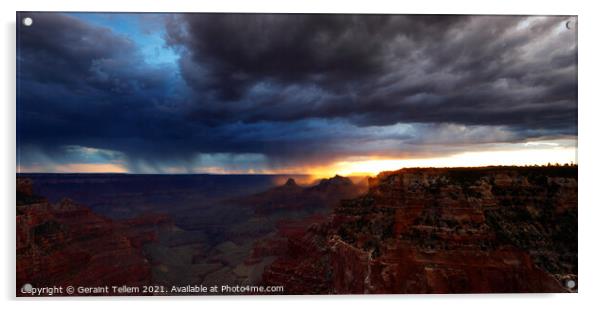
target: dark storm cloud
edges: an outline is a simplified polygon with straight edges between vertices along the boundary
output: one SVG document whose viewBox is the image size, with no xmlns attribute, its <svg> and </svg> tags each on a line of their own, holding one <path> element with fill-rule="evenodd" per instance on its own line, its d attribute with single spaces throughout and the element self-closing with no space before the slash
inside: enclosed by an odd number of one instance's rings
<svg viewBox="0 0 602 309">
<path fill-rule="evenodd" d="M 148 66 L 134 43 L 126 37 L 115 33 L 107 28 L 93 26 L 73 17 L 56 13 L 28 13 L 21 16 L 31 16 L 36 22 L 32 27 L 18 26 L 18 83 L 17 132 L 20 149 L 35 149 L 60 161 L 69 159 L 64 148 L 70 145 L 79 145 L 120 151 L 134 158 L 141 154 L 148 153 L 157 158 L 172 156 L 163 151 L 164 142 L 175 136 L 181 136 L 189 127 L 177 117 L 173 105 L 179 95 L 172 94 L 175 75 L 173 68 Z M 19 157 L 27 159 L 27 152 L 22 152 Z"/>
<path fill-rule="evenodd" d="M 169 30 L 171 44 L 184 47 L 186 51 L 180 63 L 186 82 L 206 99 L 198 108 L 197 115 L 202 120 L 218 115 L 227 121 L 297 120 L 312 117 L 325 118 L 348 117 L 360 125 L 386 125 L 401 122 L 442 122 L 472 125 L 510 125 L 518 128 L 563 129 L 565 133 L 574 134 L 576 129 L 576 32 L 562 28 L 567 17 L 530 18 L 518 16 L 463 16 L 319 15 L 188 14 L 172 18 Z"/>
<path fill-rule="evenodd" d="M 166 166 L 179 166 L 190 172 L 199 161 L 199 154 L 234 154 L 203 157 L 205 162 L 220 160 L 253 163 L 259 161 L 269 169 L 299 164 L 326 164 L 348 156 L 374 155 L 407 156 L 447 154 L 466 149 L 479 149 L 490 143 L 508 143 L 576 134 L 576 31 L 560 27 L 570 17 L 470 16 L 299 15 L 253 14 L 197 14 L 159 15 L 145 31 L 159 31 L 158 26 L 164 24 L 167 44 L 179 53 L 179 62 L 171 65 L 149 64 L 138 44 L 127 35 L 60 13 L 32 14 L 34 27 L 18 26 L 18 128 L 19 158 L 25 165 L 37 162 L 69 163 L 78 162 L 122 162 L 133 172 L 146 171 L 162 172 Z"/>
<path fill-rule="evenodd" d="M 54 14 L 29 14 L 18 14 L 17 21 L 26 16 L 33 18 L 39 26 L 26 27 L 20 24 L 18 33 L 19 67 L 18 73 L 22 78 L 35 80 L 42 83 L 79 83 L 91 67 L 92 61 L 102 59 L 111 58 L 121 53 L 130 53 L 135 50 L 132 42 L 124 38 L 117 37 L 108 29 L 96 29 L 72 17 Z"/>
</svg>

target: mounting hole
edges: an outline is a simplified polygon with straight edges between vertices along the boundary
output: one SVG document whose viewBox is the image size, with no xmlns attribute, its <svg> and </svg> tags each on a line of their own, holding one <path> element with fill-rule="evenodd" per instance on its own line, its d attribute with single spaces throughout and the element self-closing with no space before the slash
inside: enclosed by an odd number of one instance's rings
<svg viewBox="0 0 602 309">
<path fill-rule="evenodd" d="M 567 288 L 571 289 L 575 288 L 576 284 L 577 283 L 573 280 L 567 280 L 566 283 Z"/>
<path fill-rule="evenodd" d="M 21 290 L 22 293 L 31 293 L 32 289 L 33 291 L 33 286 L 29 283 L 25 283 L 27 284 L 24 284 Z"/>
<path fill-rule="evenodd" d="M 28 26 L 28 27 L 32 25 L 33 23 L 33 19 L 30 17 L 27 17 L 23 18 L 22 22 L 24 26 Z"/>
</svg>

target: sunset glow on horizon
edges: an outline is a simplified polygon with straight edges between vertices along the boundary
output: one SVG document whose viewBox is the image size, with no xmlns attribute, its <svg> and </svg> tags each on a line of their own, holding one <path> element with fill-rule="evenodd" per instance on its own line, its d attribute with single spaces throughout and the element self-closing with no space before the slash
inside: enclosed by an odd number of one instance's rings
<svg viewBox="0 0 602 309">
<path fill-rule="evenodd" d="M 168 174 L 270 174 L 293 175 L 308 175 L 315 179 L 332 177 L 336 175 L 345 176 L 375 176 L 381 172 L 398 170 L 404 168 L 437 167 L 441 168 L 452 167 L 465 167 L 498 166 L 503 165 L 510 166 L 570 164 L 577 164 L 577 147 L 560 147 L 554 142 L 523 143 L 527 149 L 513 150 L 500 150 L 467 152 L 441 157 L 417 158 L 363 157 L 352 158 L 324 166 L 311 166 L 291 168 L 271 169 L 238 169 L 228 170 L 223 168 L 209 167 L 198 167 L 191 171 L 187 171 L 176 167 L 168 168 L 162 172 Z M 26 173 L 44 172 L 61 173 L 131 173 L 125 165 L 107 163 L 72 164 L 56 165 L 53 170 L 44 170 L 41 166 L 21 169 L 17 172 Z M 531 145 L 544 146 L 544 149 L 528 149 Z"/>
<path fill-rule="evenodd" d="M 336 163 L 334 169 L 336 174 L 343 176 L 363 175 L 374 176 L 383 171 L 392 171 L 404 168 L 425 167 L 445 168 L 454 167 L 509 166 L 543 165 L 550 164 L 577 164 L 575 156 L 577 150 L 573 149 L 566 149 L 561 151 L 541 150 L 504 151 L 467 152 L 448 157 L 421 159 L 379 159 L 360 161 L 347 161 Z"/>
</svg>

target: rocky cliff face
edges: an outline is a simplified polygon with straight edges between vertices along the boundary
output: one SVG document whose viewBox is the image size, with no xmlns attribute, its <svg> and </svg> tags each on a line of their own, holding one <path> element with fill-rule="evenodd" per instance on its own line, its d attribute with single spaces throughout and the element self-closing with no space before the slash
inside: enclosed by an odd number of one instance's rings
<svg viewBox="0 0 602 309">
<path fill-rule="evenodd" d="M 45 199 L 34 194 L 30 180 L 18 177 L 17 184 L 17 295 L 21 295 L 20 287 L 27 282 L 34 286 L 72 285 L 76 286 L 135 285 L 149 284 L 151 279 L 151 265 L 142 252 L 142 246 L 157 239 L 157 228 L 171 223 L 166 216 L 152 215 L 120 222 L 111 220 L 95 214 L 88 208 L 67 199 L 53 205 Z"/>
<path fill-rule="evenodd" d="M 366 191 L 366 188 L 360 184 L 356 185 L 348 178 L 344 177 L 338 176 L 327 179 L 323 179 L 317 184 L 313 186 L 305 187 L 297 185 L 294 179 L 288 179 L 285 184 L 254 195 L 245 197 L 238 201 L 243 204 L 248 205 L 253 208 L 255 213 L 260 214 L 270 214 L 298 210 L 308 212 L 313 212 L 317 210 L 325 210 L 335 206 L 342 199 L 346 199 L 355 197 Z"/>
<path fill-rule="evenodd" d="M 285 293 L 302 294 L 316 293 L 328 287 L 327 276 L 322 272 L 327 270 L 327 256 L 323 250 L 324 244 L 313 244 L 314 238 L 305 232 L 309 226 L 318 226 L 328 221 L 328 215 L 341 200 L 356 197 L 366 192 L 367 186 L 363 184 L 354 184 L 349 178 L 338 176 L 327 179 L 323 179 L 314 185 L 305 187 L 299 186 L 291 178 L 283 185 L 252 196 L 244 199 L 244 204 L 251 207 L 257 215 L 267 215 L 276 220 L 275 232 L 255 242 L 247 263 L 256 263 L 263 261 L 270 260 L 269 266 L 264 269 L 262 277 L 271 282 L 287 282 L 288 289 Z M 287 257 L 274 260 L 275 256 Z"/>
<path fill-rule="evenodd" d="M 281 186 L 242 199 L 240 207 L 193 208 L 202 213 L 192 216 L 186 209 L 181 211 L 195 227 L 220 223 L 226 229 L 219 238 L 209 229 L 180 229 L 164 215 L 146 215 L 129 219 L 109 219 L 69 199 L 51 203 L 36 194 L 27 178 L 17 177 L 17 288 L 28 282 L 35 286 L 54 285 L 95 285 L 199 283 L 210 284 L 227 283 L 283 285 L 288 294 L 365 293 L 540 292 L 576 292 L 565 287 L 568 280 L 577 281 L 577 167 L 498 167 L 461 169 L 408 169 L 384 173 L 370 180 L 367 193 L 344 177 L 334 177 L 310 186 L 299 186 L 292 180 Z M 250 216 L 235 220 L 224 220 L 233 208 Z M 181 194 L 189 198 L 191 190 Z M 177 204 L 170 199 L 168 205 Z"/>
<path fill-rule="evenodd" d="M 286 250 L 264 273 L 264 284 L 283 285 L 288 293 L 474 293 L 497 292 L 568 292 L 577 290 L 565 288 L 566 280 L 577 280 L 577 167 L 493 167 L 489 168 L 426 169 L 409 169 L 383 173 L 371 180 L 368 194 L 355 199 L 342 201 L 327 222 L 312 225 L 304 232 L 289 236 Z"/>
</svg>

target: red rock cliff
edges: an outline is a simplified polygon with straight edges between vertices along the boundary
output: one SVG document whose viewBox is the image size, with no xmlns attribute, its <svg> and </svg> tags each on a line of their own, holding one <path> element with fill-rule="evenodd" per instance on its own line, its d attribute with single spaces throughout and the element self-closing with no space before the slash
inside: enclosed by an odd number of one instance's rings
<svg viewBox="0 0 602 309">
<path fill-rule="evenodd" d="M 511 167 L 432 169 L 409 169 L 383 173 L 370 181 L 369 193 L 361 197 L 341 202 L 328 222 L 310 228 L 301 236 L 289 237 L 289 250 L 265 270 L 263 283 L 284 286 L 288 293 L 473 293 L 500 292 L 567 292 L 577 290 L 564 288 L 566 280 L 577 280 L 577 167 L 565 167 Z"/>
<path fill-rule="evenodd" d="M 35 287 L 52 286 L 68 286 L 141 285 L 151 283 L 151 269 L 148 260 L 143 256 L 142 245 L 150 241 L 154 241 L 157 236 L 155 229 L 162 224 L 169 223 L 169 219 L 161 215 L 148 216 L 121 222 L 116 222 L 93 213 L 89 208 L 66 199 L 57 204 L 50 204 L 46 199 L 34 195 L 31 188 L 31 181 L 18 177 L 17 184 L 17 295 L 21 295 L 20 288 L 27 282 Z"/>
</svg>

